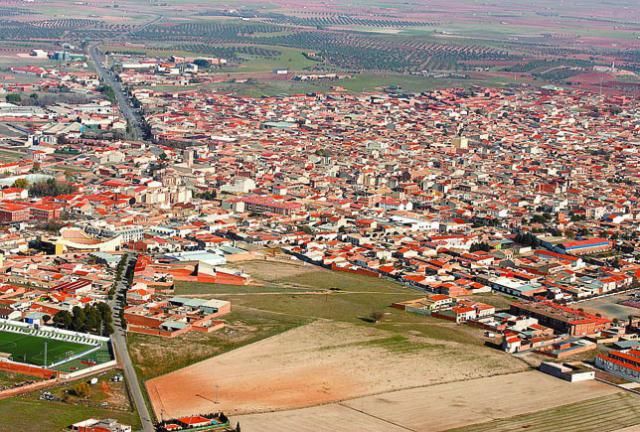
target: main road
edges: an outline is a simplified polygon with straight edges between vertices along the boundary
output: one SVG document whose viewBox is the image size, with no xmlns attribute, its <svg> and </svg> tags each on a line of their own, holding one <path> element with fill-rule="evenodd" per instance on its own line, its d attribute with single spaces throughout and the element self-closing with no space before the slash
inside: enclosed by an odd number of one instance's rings
<svg viewBox="0 0 640 432">
<path fill-rule="evenodd" d="M 116 102 L 121 112 L 127 121 L 128 126 L 129 137 L 134 140 L 140 140 L 145 138 L 145 133 L 143 129 L 143 119 L 139 112 L 133 108 L 130 98 L 126 93 L 120 81 L 116 79 L 115 75 L 112 71 L 105 68 L 103 62 L 103 57 L 98 48 L 96 43 L 91 43 L 88 47 L 88 52 L 104 85 L 110 86 L 114 91 Z"/>
<path fill-rule="evenodd" d="M 122 366 L 125 378 L 132 401 L 140 417 L 143 432 L 154 432 L 155 428 L 138 378 L 129 354 L 126 339 L 126 331 L 123 327 L 118 314 L 114 314 L 114 332 L 111 336 L 111 342 L 117 359 Z M 123 305 L 118 299 L 122 294 L 124 297 L 129 284 L 127 277 L 128 270 L 135 266 L 136 256 L 130 253 L 120 278 L 115 281 L 116 291 L 116 295 L 109 302 L 113 312 L 118 312 Z"/>
<path fill-rule="evenodd" d="M 87 45 L 87 52 L 94 66 L 104 85 L 108 85 L 114 90 L 116 102 L 121 112 L 127 121 L 129 128 L 129 138 L 135 140 L 143 140 L 146 138 L 143 126 L 144 122 L 141 113 L 133 108 L 130 98 L 126 93 L 120 81 L 116 79 L 115 74 L 104 66 L 104 57 L 98 48 L 98 42 L 92 42 Z M 130 36 L 135 33 L 162 20 L 164 16 L 156 14 L 154 19 L 150 21 L 130 32 L 124 34 L 111 40 L 110 42 L 120 39 L 125 40 Z"/>
</svg>

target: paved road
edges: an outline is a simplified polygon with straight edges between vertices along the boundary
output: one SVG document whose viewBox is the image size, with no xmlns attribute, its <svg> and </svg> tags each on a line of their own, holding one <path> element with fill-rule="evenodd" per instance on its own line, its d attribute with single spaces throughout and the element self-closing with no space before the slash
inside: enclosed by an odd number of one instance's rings
<svg viewBox="0 0 640 432">
<path fill-rule="evenodd" d="M 142 126 L 143 123 L 141 114 L 132 107 L 131 102 L 120 82 L 116 80 L 113 72 L 105 68 L 102 62 L 104 58 L 98 49 L 96 44 L 90 44 L 88 47 L 88 52 L 103 83 L 113 88 L 115 94 L 116 102 L 119 107 L 129 126 L 129 134 L 131 139 L 136 140 L 140 140 L 145 138 L 145 134 Z"/>
<path fill-rule="evenodd" d="M 144 398 L 143 392 L 128 351 L 125 331 L 122 327 L 117 312 L 122 305 L 117 299 L 117 294 L 109 303 L 114 313 L 114 332 L 111 336 L 112 345 L 116 354 L 116 357 L 123 368 L 125 378 L 132 400 L 141 420 L 142 428 L 143 432 L 154 432 L 154 428 L 152 419 Z M 127 271 L 124 271 L 120 280 L 116 280 L 116 289 L 117 293 L 124 293 L 128 287 L 128 282 L 125 275 Z M 136 258 L 134 254 L 129 254 L 128 266 L 134 266 Z"/>
<path fill-rule="evenodd" d="M 92 42 L 87 47 L 87 53 L 95 65 L 97 71 L 104 84 L 112 87 L 115 93 L 116 102 L 128 123 L 130 138 L 134 140 L 145 140 L 142 115 L 132 107 L 131 102 L 122 85 L 116 78 L 112 71 L 105 68 L 103 64 L 103 56 L 97 47 L 99 42 Z M 163 15 L 155 15 L 155 18 L 147 23 L 131 32 L 125 33 L 115 39 L 111 40 L 112 42 L 119 39 L 125 40 L 134 33 L 141 30 L 162 20 Z"/>
</svg>

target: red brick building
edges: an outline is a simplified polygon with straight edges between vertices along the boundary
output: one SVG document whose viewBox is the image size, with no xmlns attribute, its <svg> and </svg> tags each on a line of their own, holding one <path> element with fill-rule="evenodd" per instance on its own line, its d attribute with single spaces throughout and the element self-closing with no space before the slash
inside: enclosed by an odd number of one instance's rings
<svg viewBox="0 0 640 432">
<path fill-rule="evenodd" d="M 28 206 L 19 204 L 11 203 L 2 203 L 0 206 L 0 223 L 5 224 L 27 221 L 30 217 L 30 210 Z"/>
<path fill-rule="evenodd" d="M 62 211 L 62 207 L 59 205 L 51 203 L 43 203 L 31 205 L 30 210 L 30 214 L 32 219 L 42 221 L 48 221 L 58 219 L 61 217 Z"/>
<path fill-rule="evenodd" d="M 514 315 L 524 315 L 533 317 L 538 319 L 539 323 L 545 326 L 550 327 L 559 332 L 569 334 L 573 336 L 580 336 L 591 335 L 610 328 L 612 323 L 609 319 L 596 315 L 590 314 L 586 312 L 557 304 L 550 301 L 542 302 L 525 302 L 513 303 L 510 309 L 510 313 Z"/>
</svg>

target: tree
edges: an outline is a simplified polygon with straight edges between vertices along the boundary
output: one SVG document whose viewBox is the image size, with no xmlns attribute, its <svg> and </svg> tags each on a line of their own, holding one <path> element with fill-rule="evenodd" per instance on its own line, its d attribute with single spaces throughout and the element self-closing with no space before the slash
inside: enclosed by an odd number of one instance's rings
<svg viewBox="0 0 640 432">
<path fill-rule="evenodd" d="M 103 94 L 111 103 L 115 103 L 116 101 L 116 97 L 114 89 L 110 86 L 106 85 L 102 85 L 97 88 L 97 90 Z"/>
<path fill-rule="evenodd" d="M 16 180 L 15 180 L 13 184 L 13 187 L 18 188 L 25 189 L 29 187 L 29 183 L 27 179 L 26 181 L 26 178 L 21 178 Z"/>
<path fill-rule="evenodd" d="M 91 392 L 91 388 L 87 382 L 81 382 L 73 386 L 69 391 L 69 393 L 74 396 L 81 398 L 85 398 L 89 396 Z"/>
<path fill-rule="evenodd" d="M 204 59 L 195 59 L 193 63 L 199 67 L 200 68 L 206 69 L 210 67 L 210 62 Z"/>
<path fill-rule="evenodd" d="M 70 183 L 63 182 L 59 182 L 52 178 L 47 180 L 34 183 L 29 186 L 29 191 L 30 195 L 37 197 L 50 196 L 55 196 L 73 193 L 75 189 Z"/>
<path fill-rule="evenodd" d="M 485 242 L 481 242 L 479 243 L 473 243 L 470 248 L 470 252 L 484 251 L 489 252 L 491 249 L 490 245 Z"/>
<path fill-rule="evenodd" d="M 102 336 L 108 337 L 109 336 L 114 333 L 114 328 L 112 324 L 110 323 L 106 323 L 103 327 Z"/>
<path fill-rule="evenodd" d="M 62 310 L 55 315 L 53 319 L 54 325 L 61 328 L 66 329 L 72 328 L 71 327 L 71 326 L 73 318 L 70 312 L 66 311 L 67 310 Z"/>
<path fill-rule="evenodd" d="M 541 223 L 543 224 L 548 221 L 547 220 L 544 215 L 536 214 L 531 218 L 531 222 L 534 223 Z"/>
<path fill-rule="evenodd" d="M 83 332 L 86 327 L 86 315 L 83 309 L 78 306 L 74 306 L 72 310 L 73 317 L 71 325 L 71 329 L 78 332 Z"/>
<path fill-rule="evenodd" d="M 21 95 L 16 93 L 10 93 L 6 95 L 6 102 L 14 104 L 17 104 L 21 102 L 22 100 Z"/>
<path fill-rule="evenodd" d="M 102 334 L 102 319 L 99 311 L 93 306 L 87 306 L 84 311 L 86 317 L 84 326 L 86 331 L 96 334 Z"/>
</svg>

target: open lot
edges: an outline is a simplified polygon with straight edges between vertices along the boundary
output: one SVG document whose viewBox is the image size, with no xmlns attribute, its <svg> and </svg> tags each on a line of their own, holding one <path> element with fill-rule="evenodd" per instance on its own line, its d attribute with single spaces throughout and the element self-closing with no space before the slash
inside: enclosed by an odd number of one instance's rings
<svg viewBox="0 0 640 432">
<path fill-rule="evenodd" d="M 244 272 L 250 274 L 255 279 L 265 281 L 276 281 L 280 279 L 286 278 L 309 273 L 314 274 L 314 273 L 324 271 L 320 267 L 300 262 L 295 262 L 289 263 L 268 261 L 264 260 L 254 260 L 250 261 L 244 261 L 235 263 L 230 266 L 240 269 Z"/>
<path fill-rule="evenodd" d="M 39 400 L 40 391 L 0 401 L 0 431 L 17 431 L 26 432 L 59 431 L 63 430 L 73 423 L 90 418 L 114 418 L 126 424 L 132 425 L 134 430 L 139 429 L 139 419 L 136 412 L 132 411 L 125 387 L 124 382 L 114 383 L 108 379 L 115 373 L 110 372 L 101 376 L 98 384 L 89 387 L 87 394 L 79 397 L 68 394 L 68 391 L 78 385 L 82 381 L 75 381 L 49 390 L 59 400 L 53 401 Z"/>
<path fill-rule="evenodd" d="M 183 368 L 192 364 L 257 341 L 309 322 L 307 319 L 267 313 L 251 310 L 236 310 L 224 318 L 227 324 L 224 329 L 208 334 L 192 332 L 174 339 L 169 339 L 139 334 L 131 334 L 127 336 L 130 354 L 141 379 L 145 380 Z"/>
<path fill-rule="evenodd" d="M 615 388 L 596 382 L 587 382 L 571 384 L 535 371 L 522 372 L 385 393 L 317 407 L 269 413 L 234 416 L 231 420 L 240 422 L 244 429 L 274 432 L 284 430 L 295 430 L 299 432 L 349 432 L 354 424 L 366 424 L 369 432 L 405 431 L 428 432 L 442 431 L 499 418 L 509 418 L 539 410 L 547 410 L 559 406 L 603 398 L 608 405 L 609 400 L 631 403 L 637 402 L 636 397 L 622 395 Z M 535 430 L 556 431 L 565 430 L 556 423 L 554 428 Z M 514 423 L 515 428 L 485 430 L 520 430 Z"/>
<path fill-rule="evenodd" d="M 445 333 L 433 332 L 433 337 L 390 329 L 319 320 L 313 323 L 213 358 L 147 382 L 147 389 L 156 414 L 169 417 L 221 409 L 229 413 L 243 413 L 297 408 L 343 400 L 365 395 L 444 382 L 482 377 L 525 370 L 527 366 L 518 360 L 501 352 L 489 350 L 480 345 L 451 340 L 447 331 L 456 332 L 444 324 Z"/>
<path fill-rule="evenodd" d="M 228 325 L 224 330 L 207 335 L 196 334 L 173 340 L 165 340 L 150 336 L 132 335 L 129 341 L 133 359 L 147 385 L 148 394 L 157 415 L 166 417 L 222 409 L 226 412 L 244 413 L 299 408 L 396 390 L 516 372 L 528 369 L 527 365 L 514 357 L 486 348 L 480 330 L 437 319 L 407 313 L 389 306 L 394 302 L 420 297 L 420 292 L 386 279 L 330 271 L 309 265 L 275 262 L 250 261 L 234 264 L 265 285 L 241 288 L 241 292 L 229 287 L 215 287 L 212 296 L 232 301 L 233 312 L 226 318 Z M 373 312 L 382 312 L 382 317 L 375 325 L 370 318 Z"/>
<path fill-rule="evenodd" d="M 18 384 L 28 382 L 32 382 L 39 381 L 42 379 L 34 377 L 17 373 L 4 371 L 0 371 L 0 389 L 9 388 L 13 387 Z"/>
<path fill-rule="evenodd" d="M 54 363 L 76 354 L 86 351 L 91 348 L 90 346 L 71 342 L 48 339 L 16 333 L 8 332 L 0 332 L 0 352 L 11 353 L 13 360 L 41 366 L 44 365 L 45 357 L 45 342 L 47 346 L 47 364 Z"/>
<path fill-rule="evenodd" d="M 630 294 L 625 294 L 616 295 L 598 298 L 578 303 L 573 306 L 575 307 L 584 308 L 586 311 L 594 313 L 600 313 L 608 317 L 623 320 L 627 320 L 629 315 L 640 314 L 640 309 L 618 304 L 618 302 L 631 299 Z"/>
</svg>

